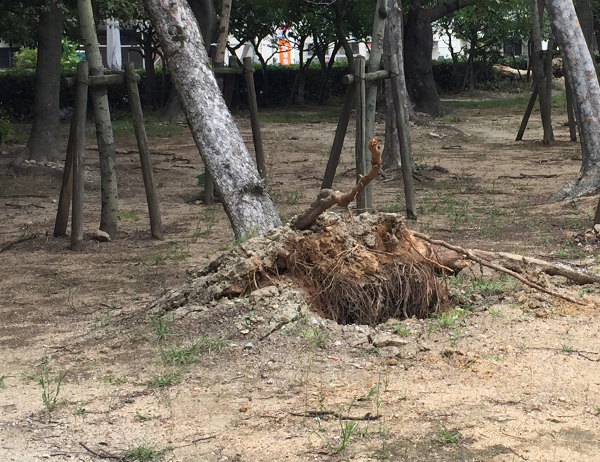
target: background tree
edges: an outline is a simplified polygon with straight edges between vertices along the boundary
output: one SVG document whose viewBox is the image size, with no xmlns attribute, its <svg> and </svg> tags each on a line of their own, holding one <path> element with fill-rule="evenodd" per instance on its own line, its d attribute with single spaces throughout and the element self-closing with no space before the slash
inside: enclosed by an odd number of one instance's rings
<svg viewBox="0 0 600 462">
<path fill-rule="evenodd" d="M 16 2 L 8 0 L 0 0 L 0 38 L 9 42 L 28 43 L 38 47 L 35 83 L 35 92 L 32 127 L 27 145 L 13 163 L 18 164 L 27 158 L 39 162 L 56 161 L 60 157 L 59 134 L 59 98 L 62 46 L 62 22 L 64 6 L 60 0 L 30 0 L 22 2 Z"/>
</svg>

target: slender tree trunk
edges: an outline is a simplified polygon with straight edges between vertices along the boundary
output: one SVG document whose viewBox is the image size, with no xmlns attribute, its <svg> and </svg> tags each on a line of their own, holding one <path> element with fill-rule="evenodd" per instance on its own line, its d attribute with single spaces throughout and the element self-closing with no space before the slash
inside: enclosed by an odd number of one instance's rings
<svg viewBox="0 0 600 462">
<path fill-rule="evenodd" d="M 279 217 L 245 145 L 243 140 L 220 92 L 214 75 L 209 66 L 209 60 L 199 31 L 191 10 L 184 0 L 171 0 L 167 4 L 161 0 L 144 0 L 144 4 L 159 37 L 162 49 L 172 73 L 173 82 L 180 96 L 189 126 L 204 162 L 212 176 L 237 239 L 242 239 L 254 233 L 261 234 L 281 224 Z"/>
<path fill-rule="evenodd" d="M 232 0 L 223 0 L 222 4 L 222 8 L 219 25 L 219 34 L 217 42 L 217 46 L 215 56 L 215 63 L 225 63 L 225 54 L 228 36 L 229 34 L 229 23 L 231 11 L 232 4 Z"/>
<path fill-rule="evenodd" d="M 341 44 L 338 39 L 335 43 L 334 47 L 325 71 L 319 94 L 318 103 L 320 106 L 325 102 L 328 97 L 328 85 L 331 73 L 331 70 L 335 61 L 335 57 L 337 53 L 341 46 Z"/>
<path fill-rule="evenodd" d="M 400 84 L 399 90 L 404 108 L 405 123 L 408 127 L 410 108 L 410 103 L 407 92 L 403 66 L 404 56 L 402 44 L 403 42 L 403 17 L 402 13 L 401 2 L 397 0 L 388 0 L 388 16 L 386 22 L 384 41 L 384 55 L 396 54 L 400 75 L 398 80 Z M 395 109 L 391 90 L 392 80 L 388 79 L 385 83 L 386 99 L 386 118 L 385 141 L 382 157 L 383 164 L 381 165 L 385 169 L 399 169 L 401 166 L 400 147 L 395 120 Z M 410 145 L 410 138 L 407 143 Z"/>
<path fill-rule="evenodd" d="M 27 145 L 15 161 L 15 165 L 26 159 L 32 159 L 38 162 L 54 161 L 58 160 L 60 156 L 59 135 L 60 131 L 59 110 L 59 92 L 60 84 L 62 47 L 61 43 L 62 31 L 62 10 L 56 1 L 50 1 L 48 10 L 40 12 L 36 38 L 38 45 L 38 57 L 36 66 L 35 89 L 35 95 L 33 111 L 33 125 Z"/>
<path fill-rule="evenodd" d="M 565 72 L 571 86 L 574 98 L 575 110 L 578 115 L 580 135 L 582 150 L 582 167 L 576 177 L 551 198 L 553 202 L 577 197 L 590 193 L 596 192 L 600 187 L 600 87 L 592 59 L 571 0 L 547 0 L 547 8 L 553 32 L 562 54 Z"/>
<path fill-rule="evenodd" d="M 541 17 L 538 0 L 530 0 L 530 10 L 532 18 L 532 36 L 533 40 L 532 55 L 532 69 L 534 84 L 538 85 L 540 110 L 544 132 L 543 143 L 548 144 L 553 138 L 553 133 L 551 123 L 551 102 L 548 97 L 548 93 L 546 90 L 546 81 L 543 62 L 541 55 L 542 51 L 541 26 Z"/>
<path fill-rule="evenodd" d="M 345 52 L 346 57 L 348 62 L 349 69 L 354 69 L 354 57 L 353 52 L 347 38 L 347 36 L 343 26 L 343 21 L 345 14 L 339 2 L 333 2 L 332 7 L 335 15 L 334 18 L 334 22 L 336 29 L 336 34 L 337 38 L 340 42 Z"/>
<path fill-rule="evenodd" d="M 118 197 L 116 167 L 116 155 L 106 87 L 92 87 L 91 92 L 93 104 L 100 164 L 101 182 L 101 206 L 100 229 L 108 233 L 112 239 L 116 238 L 118 215 Z M 94 76 L 103 75 L 104 71 L 97 38 L 96 27 L 94 21 L 91 0 L 77 0 L 77 5 L 82 38 L 86 54 L 86 58 L 89 63 L 89 75 Z"/>
<path fill-rule="evenodd" d="M 153 35 L 152 27 L 148 27 L 144 33 L 144 39 L 143 43 L 144 49 L 145 71 L 146 76 L 145 81 L 144 103 L 148 107 L 156 111 L 158 102 L 156 76 L 154 65 L 154 58 Z"/>
</svg>

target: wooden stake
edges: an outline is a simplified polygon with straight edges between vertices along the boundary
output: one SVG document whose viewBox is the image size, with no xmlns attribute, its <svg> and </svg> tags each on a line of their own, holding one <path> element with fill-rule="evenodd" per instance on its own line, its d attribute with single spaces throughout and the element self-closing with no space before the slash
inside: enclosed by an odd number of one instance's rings
<svg viewBox="0 0 600 462">
<path fill-rule="evenodd" d="M 164 231 L 162 225 L 160 208 L 155 185 L 153 179 L 153 173 L 151 155 L 147 142 L 146 134 L 143 117 L 143 113 L 139 93 L 138 86 L 135 80 L 135 72 L 133 63 L 129 62 L 124 64 L 128 97 L 133 118 L 134 129 L 138 147 L 141 165 L 144 184 L 148 204 L 151 232 L 152 236 L 156 239 L 160 240 L 164 240 Z"/>
<path fill-rule="evenodd" d="M 555 140 L 551 122 L 551 108 L 553 80 L 552 66 L 552 62 L 554 43 L 554 41 L 551 37 L 548 42 L 547 49 L 545 56 L 544 69 L 546 88 L 545 87 L 547 106 L 547 115 L 548 123 L 544 127 L 544 136 L 543 143 L 547 144 Z"/>
<path fill-rule="evenodd" d="M 404 185 L 407 217 L 416 220 L 417 216 L 412 171 L 412 162 L 411 147 L 409 141 L 408 128 L 405 121 L 404 107 L 401 100 L 399 92 L 399 69 L 396 54 L 392 53 L 389 57 L 389 64 L 391 79 L 391 87 L 395 110 L 395 118 L 400 147 L 401 165 Z"/>
<path fill-rule="evenodd" d="M 565 88 L 567 108 L 569 129 L 570 133 L 570 141 L 577 141 L 577 128 L 575 119 L 575 115 L 573 105 L 573 96 L 572 91 L 568 77 L 567 77 L 566 72 L 564 76 L 565 80 Z"/>
<path fill-rule="evenodd" d="M 88 78 L 88 61 L 78 62 L 77 69 L 77 82 L 75 106 L 73 117 L 76 123 L 73 147 L 72 168 L 73 172 L 72 211 L 71 250 L 77 250 L 82 247 L 83 235 L 83 216 L 84 194 L 84 165 L 85 143 L 85 132 L 87 108 L 88 90 L 87 80 Z"/>
<path fill-rule="evenodd" d="M 254 70 L 251 57 L 245 57 L 243 60 L 244 73 L 247 89 L 251 123 L 257 166 L 261 178 L 266 179 L 267 172 L 259 121 L 258 114 L 257 100 L 253 76 Z"/>
<path fill-rule="evenodd" d="M 54 230 L 54 236 L 66 236 L 67 227 L 72 195 L 73 177 L 72 172 L 73 156 L 75 136 L 77 124 L 77 120 L 73 115 L 71 119 L 68 143 L 65 163 L 60 194 L 59 198 Z"/>
<path fill-rule="evenodd" d="M 365 70 L 365 57 L 360 55 L 355 58 L 355 74 L 356 96 L 356 134 L 355 151 L 356 165 L 357 183 L 367 171 L 366 150 L 366 93 Z M 357 212 L 360 213 L 367 211 L 372 205 L 371 186 L 367 186 L 357 197 Z"/>
<path fill-rule="evenodd" d="M 228 74 L 224 76 L 223 94 L 227 107 L 231 110 L 231 103 L 234 89 L 236 74 Z M 236 56 L 230 56 L 229 61 L 229 69 L 233 69 L 237 68 L 238 64 L 238 60 Z"/>
<path fill-rule="evenodd" d="M 338 120 L 338 123 L 328 162 L 321 186 L 321 189 L 328 189 L 332 188 L 333 182 L 341 153 L 351 114 L 351 111 L 354 103 L 356 90 L 355 89 L 354 84 L 350 84 L 347 89 L 345 100 Z"/>
<path fill-rule="evenodd" d="M 523 137 L 525 131 L 531 114 L 538 96 L 538 85 L 534 84 L 532 93 L 527 107 L 520 126 L 516 139 L 516 141 L 522 141 Z"/>
</svg>

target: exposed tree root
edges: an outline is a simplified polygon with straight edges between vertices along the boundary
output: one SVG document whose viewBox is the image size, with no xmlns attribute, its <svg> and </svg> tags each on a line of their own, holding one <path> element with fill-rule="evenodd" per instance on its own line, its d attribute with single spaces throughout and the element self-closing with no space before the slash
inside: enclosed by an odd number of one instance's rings
<svg viewBox="0 0 600 462">
<path fill-rule="evenodd" d="M 585 173 L 583 168 L 573 179 L 550 198 L 549 202 L 553 203 L 584 196 L 597 194 L 600 187 L 598 179 L 600 176 L 600 166 L 590 166 Z"/>
<path fill-rule="evenodd" d="M 565 300 L 578 305 L 586 306 L 587 303 L 575 299 L 571 297 L 546 288 L 526 278 L 514 271 L 498 264 L 493 263 L 475 254 L 475 251 L 468 250 L 458 246 L 453 245 L 441 240 L 433 239 L 425 234 L 413 231 L 412 234 L 416 237 L 425 241 L 432 245 L 446 248 L 464 256 L 467 259 L 494 270 L 500 272 L 507 274 L 523 283 L 524 284 L 546 294 Z"/>
</svg>

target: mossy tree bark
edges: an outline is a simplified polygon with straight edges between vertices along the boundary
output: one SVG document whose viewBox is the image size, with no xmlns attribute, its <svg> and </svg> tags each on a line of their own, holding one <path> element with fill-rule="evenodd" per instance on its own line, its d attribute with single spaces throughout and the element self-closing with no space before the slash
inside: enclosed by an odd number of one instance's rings
<svg viewBox="0 0 600 462">
<path fill-rule="evenodd" d="M 201 34 L 191 9 L 184 0 L 144 0 L 144 4 L 157 33 L 173 79 L 173 83 L 180 97 L 188 124 L 205 165 L 212 176 L 218 194 L 222 201 L 237 239 L 241 239 L 255 233 L 261 234 L 281 224 L 279 217 L 254 164 L 223 98 L 211 68 Z"/>
<path fill-rule="evenodd" d="M 118 215 L 118 196 L 116 166 L 116 155 L 107 92 L 107 88 L 98 86 L 91 89 L 100 165 L 101 181 L 101 207 L 100 230 L 107 232 L 112 239 L 116 238 Z M 96 31 L 91 0 L 78 0 L 77 5 L 82 38 L 86 54 L 86 58 L 89 63 L 89 72 L 90 76 L 104 75 L 104 71 Z"/>
<path fill-rule="evenodd" d="M 571 0 L 547 0 L 547 8 L 550 21 L 555 38 L 561 51 L 566 75 L 571 85 L 575 107 L 575 111 L 578 117 L 582 152 L 582 167 L 577 176 L 551 198 L 552 202 L 569 199 L 596 192 L 600 187 L 600 88 L 593 61 L 578 20 L 573 4 Z"/>
</svg>

